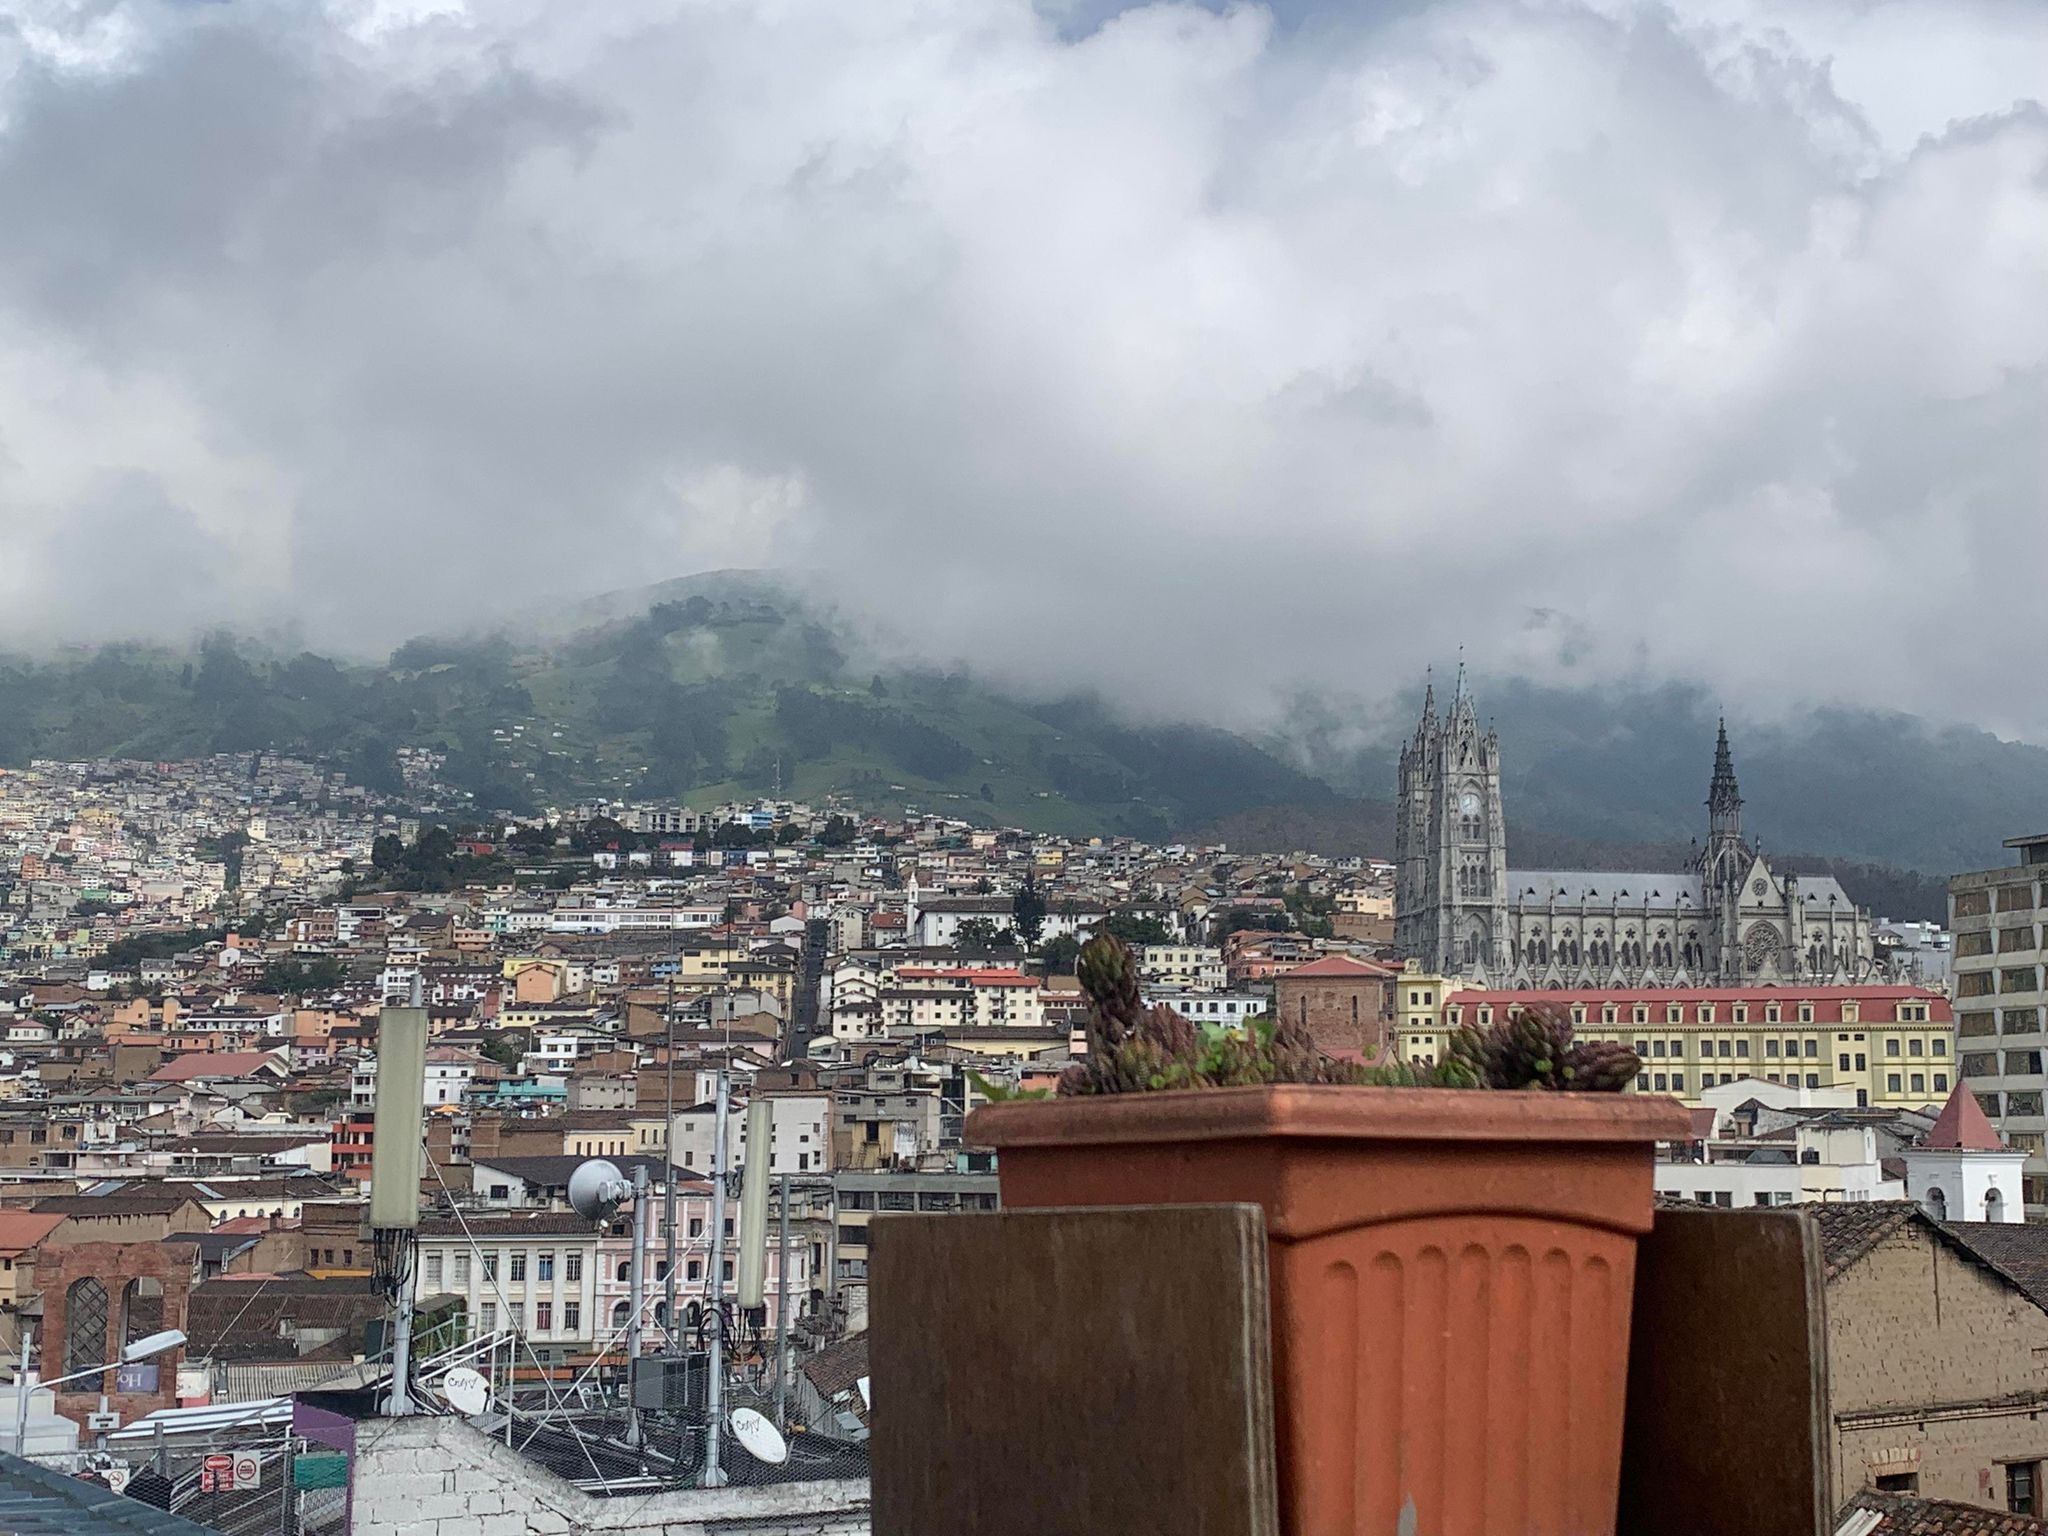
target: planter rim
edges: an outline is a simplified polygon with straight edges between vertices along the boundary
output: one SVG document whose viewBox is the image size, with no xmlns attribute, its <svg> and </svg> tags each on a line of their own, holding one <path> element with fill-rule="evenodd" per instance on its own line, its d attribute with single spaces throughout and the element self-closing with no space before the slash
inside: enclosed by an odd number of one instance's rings
<svg viewBox="0 0 2048 1536">
<path fill-rule="evenodd" d="M 1351 1140 L 1564 1143 L 1636 1143 L 1687 1139 L 1692 1132 L 1691 1112 L 1678 1100 L 1665 1095 L 1365 1087 L 1338 1085 L 1280 1084 L 1214 1089 L 1178 1090 L 997 1103 L 976 1108 L 965 1121 L 964 1140 L 970 1146 L 992 1147 L 1220 1141 L 1275 1137 Z"/>
</svg>

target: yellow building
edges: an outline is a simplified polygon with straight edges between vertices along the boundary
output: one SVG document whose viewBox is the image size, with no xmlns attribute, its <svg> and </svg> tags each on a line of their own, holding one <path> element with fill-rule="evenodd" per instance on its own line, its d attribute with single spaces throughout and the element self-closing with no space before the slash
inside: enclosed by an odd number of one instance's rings
<svg viewBox="0 0 2048 1536">
<path fill-rule="evenodd" d="M 1580 1038 L 1628 1042 L 1642 1059 L 1642 1071 L 1632 1090 L 1667 1093 L 1696 1104 L 1701 1090 L 1745 1078 L 1809 1088 L 1851 1087 L 1862 1107 L 1937 1108 L 1949 1097 L 1956 1071 L 1953 1016 L 1948 998 L 1932 990 L 1896 986 L 1816 987 L 1584 991 L 1450 991 L 1434 1019 L 1402 1012 L 1398 1050 L 1409 1062 L 1432 1063 L 1441 1056 L 1448 1031 L 1466 1024 L 1484 1028 L 1526 1006 L 1567 1008 Z"/>
<path fill-rule="evenodd" d="M 1453 980 L 1424 971 L 1420 962 L 1412 959 L 1404 962 L 1396 986 L 1395 1010 L 1397 1039 L 1404 1041 L 1403 1058 L 1409 1055 L 1404 1043 L 1412 1039 L 1429 1042 L 1430 1060 L 1435 1060 L 1435 1040 L 1441 1031 L 1440 1022 L 1446 994 L 1456 984 Z"/>
</svg>

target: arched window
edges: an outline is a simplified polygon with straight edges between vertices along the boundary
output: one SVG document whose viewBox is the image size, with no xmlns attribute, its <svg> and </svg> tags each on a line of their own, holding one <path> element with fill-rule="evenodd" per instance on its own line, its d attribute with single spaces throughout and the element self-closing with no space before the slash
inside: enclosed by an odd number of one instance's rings
<svg viewBox="0 0 2048 1536">
<path fill-rule="evenodd" d="M 1947 1205 L 1945 1193 L 1938 1185 L 1928 1189 L 1927 1199 L 1933 1218 L 1939 1221 L 1947 1220 Z"/>
<path fill-rule="evenodd" d="M 108 1361 L 108 1294 L 103 1283 L 95 1277 L 86 1277 L 73 1282 L 66 1294 L 65 1373 L 84 1371 Z M 102 1390 L 88 1380 L 73 1389 L 80 1392 Z"/>
<path fill-rule="evenodd" d="M 625 1327 L 629 1318 L 630 1304 L 628 1300 L 623 1299 L 616 1302 L 611 1312 L 611 1326 L 616 1329 Z"/>
<path fill-rule="evenodd" d="M 628 1283 L 630 1279 L 630 1261 L 620 1261 L 616 1268 L 616 1280 L 621 1283 Z"/>
<path fill-rule="evenodd" d="M 123 1343 L 131 1343 L 164 1330 L 164 1300 L 161 1283 L 152 1278 L 142 1277 L 129 1282 L 123 1292 Z"/>
<path fill-rule="evenodd" d="M 1984 1198 L 1984 1219 L 1988 1222 L 2002 1222 L 2002 1193 L 1995 1188 L 1988 1190 Z"/>
</svg>

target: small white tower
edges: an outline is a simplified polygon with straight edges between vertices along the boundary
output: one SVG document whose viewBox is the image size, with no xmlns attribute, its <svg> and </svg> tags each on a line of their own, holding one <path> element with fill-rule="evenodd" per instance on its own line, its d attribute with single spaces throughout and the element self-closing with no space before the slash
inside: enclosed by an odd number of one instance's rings
<svg viewBox="0 0 2048 1536">
<path fill-rule="evenodd" d="M 2024 1219 L 2021 1176 L 2026 1153 L 2007 1149 L 1966 1084 L 1959 1081 L 1923 1145 L 1904 1150 L 1907 1195 L 1936 1221 L 2021 1223 Z"/>
</svg>

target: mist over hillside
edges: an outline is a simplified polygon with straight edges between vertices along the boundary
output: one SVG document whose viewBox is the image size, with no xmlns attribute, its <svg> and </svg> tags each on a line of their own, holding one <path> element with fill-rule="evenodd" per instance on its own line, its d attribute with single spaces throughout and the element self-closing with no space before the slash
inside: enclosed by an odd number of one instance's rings
<svg viewBox="0 0 2048 1536">
<path fill-rule="evenodd" d="M 414 638 L 376 666 L 275 651 L 219 633 L 191 649 L 116 645 L 0 664 L 0 764 L 45 757 L 187 757 L 216 751 L 289 750 L 331 758 L 372 788 L 398 793 L 397 747 L 423 744 L 448 753 L 447 778 L 486 808 L 522 812 L 592 797 L 676 798 L 701 805 L 774 791 L 886 809 L 909 805 L 975 820 L 1067 833 L 1220 838 L 1240 845 L 1388 855 L 1397 743 L 1406 724 L 1304 702 L 1284 728 L 1256 741 L 1198 723 L 1134 722 L 1093 696 L 1017 697 L 964 672 L 883 663 L 886 649 L 759 573 L 723 572 L 596 599 L 512 635 Z M 2001 860 L 2000 839 L 2048 821 L 2048 752 L 1912 720 L 1831 710 L 1794 727 L 1733 727 L 1749 831 L 1792 865 L 1833 872 L 1889 916 L 1938 916 L 1944 874 Z M 1680 866 L 1700 831 L 1716 712 L 1698 689 L 1566 690 L 1475 678 L 1471 685 L 1502 736 L 1510 857 L 1523 864 Z"/>
</svg>

